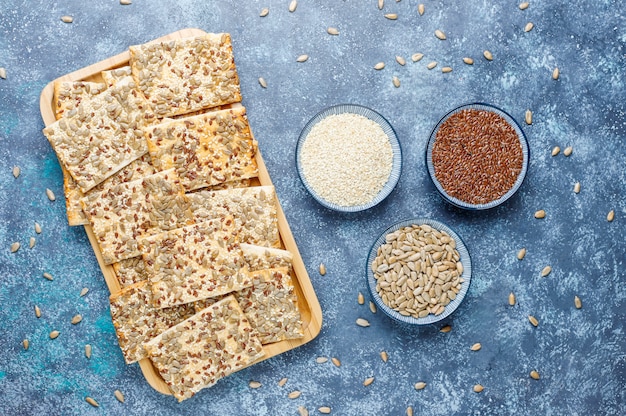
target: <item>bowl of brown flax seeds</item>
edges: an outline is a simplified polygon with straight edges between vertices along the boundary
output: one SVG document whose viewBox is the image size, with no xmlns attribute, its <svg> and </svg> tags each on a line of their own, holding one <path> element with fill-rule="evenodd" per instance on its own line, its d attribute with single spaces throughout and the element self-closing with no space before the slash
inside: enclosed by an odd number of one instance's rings
<svg viewBox="0 0 626 416">
<path fill-rule="evenodd" d="M 522 184 L 527 172 L 529 157 L 529 146 L 524 133 L 518 123 L 506 112 L 492 105 L 480 103 L 474 103 L 458 107 L 446 114 L 437 124 L 431 132 L 426 151 L 426 164 L 431 179 L 440 195 L 448 202 L 458 207 L 473 210 L 481 210 L 496 207 L 512 197 Z"/>
<path fill-rule="evenodd" d="M 470 255 L 461 238 L 448 226 L 438 221 L 424 218 L 417 218 L 398 222 L 385 230 L 374 243 L 369 253 L 366 268 L 367 285 L 372 298 L 378 309 L 396 321 L 416 325 L 433 324 L 446 318 L 458 308 L 470 286 L 472 269 Z"/>
<path fill-rule="evenodd" d="M 400 177 L 402 161 L 400 144 L 393 128 L 387 120 L 374 110 L 360 105 L 350 104 L 342 104 L 329 107 L 315 115 L 303 128 L 296 147 L 296 164 L 299 176 L 304 186 L 314 199 L 326 208 L 341 212 L 356 212 L 368 209 L 380 203 L 393 191 Z"/>
</svg>

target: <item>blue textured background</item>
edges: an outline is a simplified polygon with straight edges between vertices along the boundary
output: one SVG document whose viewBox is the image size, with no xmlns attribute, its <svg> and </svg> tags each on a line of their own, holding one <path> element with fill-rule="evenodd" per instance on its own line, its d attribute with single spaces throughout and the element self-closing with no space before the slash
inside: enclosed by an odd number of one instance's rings
<svg viewBox="0 0 626 416">
<path fill-rule="evenodd" d="M 152 414 L 239 414 L 272 415 L 295 414 L 300 404 L 316 415 L 318 406 L 330 406 L 335 414 L 402 415 L 410 404 L 417 414 L 626 415 L 626 279 L 624 274 L 626 157 L 626 18 L 622 0 L 532 2 L 526 11 L 519 10 L 517 1 L 425 1 L 426 13 L 419 17 L 416 1 L 387 1 L 382 12 L 373 0 L 319 1 L 300 0 L 296 13 L 288 13 L 288 1 L 136 0 L 128 7 L 115 0 L 5 1 L 0 5 L 0 67 L 6 67 L 7 77 L 0 86 L 0 414 Z M 61 174 L 56 157 L 42 133 L 38 96 L 48 81 L 121 52 L 126 48 L 186 27 L 231 33 L 248 116 L 324 311 L 323 332 L 311 343 L 237 373 L 182 404 L 151 389 L 137 365 L 125 366 L 109 317 L 107 289 L 83 229 L 66 226 Z M 367 292 L 364 275 L 366 254 L 379 233 L 395 221 L 424 215 L 447 223 L 463 237 L 472 255 L 474 276 L 467 298 L 451 318 L 452 332 L 443 335 L 437 326 L 417 329 L 401 326 L 357 303 L 357 291 Z M 357 215 L 338 215 L 322 208 L 306 193 L 296 174 L 294 151 L 299 131 L 312 116 L 327 106 L 347 102 L 369 106 L 385 116 L 396 129 L 403 148 L 404 169 L 396 190 L 380 206 Z M 473 100 L 496 104 L 522 122 L 527 107 L 534 111 L 534 125 L 522 125 L 530 143 L 531 161 L 527 178 L 518 194 L 503 206 L 487 212 L 464 213 L 443 203 L 429 182 L 423 161 L 428 132 L 441 116 L 454 107 Z M 572 157 L 549 156 L 554 145 L 574 147 Z M 315 363 L 318 356 L 339 357 L 342 367 Z M 100 401 L 99 410 L 84 402 L 86 394 Z M 513 290 L 519 303 L 509 308 L 506 297 Z M 371 328 L 356 327 L 357 317 L 368 318 Z M 93 344 L 92 360 L 84 358 L 84 344 Z M 115 401 L 115 388 L 126 394 L 126 404 Z M 514 257 L 521 246 L 529 250 L 522 262 Z M 418 64 L 408 59 L 415 51 L 426 55 Z M 549 263 L 554 271 L 544 279 L 538 273 Z M 529 313 L 540 319 L 538 329 L 527 323 Z M 46 187 L 58 194 L 57 202 L 47 201 Z M 537 209 L 547 210 L 544 221 L 532 218 Z M 432 32 L 442 29 L 449 39 L 440 42 Z M 69 320 L 80 312 L 84 321 L 74 327 Z M 541 372 L 541 381 L 529 379 L 531 368 Z M 326 277 L 316 273 L 320 261 L 327 265 Z M 484 48 L 494 53 L 492 63 L 482 58 Z M 14 240 L 23 245 L 16 254 L 8 250 Z M 585 306 L 576 311 L 573 296 L 580 296 Z M 397 54 L 408 60 L 404 68 L 393 61 Z M 473 67 L 461 63 L 464 55 L 476 59 Z M 303 392 L 297 400 L 286 398 L 295 388 Z M 327 26 L 338 27 L 340 36 L 327 35 Z M 248 388 L 251 379 L 264 383 L 258 390 Z M 412 387 L 418 380 L 429 384 L 420 392 Z M 385 20 L 383 13 L 398 13 L 398 21 Z M 558 82 L 550 78 L 556 66 L 562 71 Z M 44 227 L 40 236 L 33 233 L 35 220 Z M 296 64 L 297 55 L 308 53 L 309 61 Z M 383 71 L 372 70 L 379 60 L 388 63 Z M 486 387 L 479 395 L 471 390 L 476 382 Z M 53 328 L 62 333 L 55 341 L 47 337 Z M 12 166 L 20 166 L 23 174 L 14 180 Z M 257 85 L 260 75 L 269 82 L 266 90 Z M 72 25 L 60 21 L 65 13 L 74 17 Z M 578 196 L 571 191 L 577 180 L 583 187 Z M 481 341 L 483 349 L 472 353 L 469 346 Z M 378 356 L 383 349 L 390 355 L 386 365 Z M 35 318 L 33 304 L 41 306 L 42 318 Z M 28 249 L 29 236 L 37 236 L 36 247 Z M 440 63 L 436 70 L 425 69 L 432 59 Z M 271 8 L 268 17 L 258 17 L 263 6 Z M 605 221 L 609 210 L 615 210 L 615 222 Z M 392 86 L 392 75 L 400 77 L 401 88 Z M 376 379 L 368 388 L 361 384 L 370 375 Z M 453 66 L 453 73 L 441 74 L 442 65 Z M 522 31 L 528 21 L 536 25 L 530 33 Z M 44 270 L 56 277 L 52 282 L 41 277 Z M 28 337 L 31 349 L 23 351 L 21 341 Z M 283 376 L 290 379 L 283 388 L 276 384 Z M 78 297 L 82 287 L 91 289 L 85 297 Z"/>
</svg>

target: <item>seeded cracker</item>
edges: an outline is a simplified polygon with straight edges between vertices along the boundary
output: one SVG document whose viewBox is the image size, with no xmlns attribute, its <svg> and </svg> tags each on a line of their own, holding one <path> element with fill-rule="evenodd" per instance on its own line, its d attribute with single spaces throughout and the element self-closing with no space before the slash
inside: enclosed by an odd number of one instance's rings
<svg viewBox="0 0 626 416">
<path fill-rule="evenodd" d="M 149 282 L 145 281 L 128 287 L 116 294 L 110 296 L 110 305 L 112 320 L 126 363 L 131 364 L 148 356 L 142 345 L 172 326 L 192 316 L 195 312 L 192 305 L 182 305 L 171 308 L 159 309 L 153 307 L 151 290 Z"/>
<path fill-rule="evenodd" d="M 222 110 L 159 124 L 151 127 L 146 130 L 149 151 L 156 168 L 160 170 L 175 168 L 181 179 L 181 182 L 187 191 L 206 187 L 229 181 L 257 177 L 258 169 L 255 159 L 258 144 L 252 138 L 244 107 L 234 109 Z"/>
<path fill-rule="evenodd" d="M 252 282 L 247 273 L 242 253 L 232 232 L 232 217 L 207 221 L 145 238 L 141 242 L 142 255 L 150 276 L 155 305 L 162 308 L 191 302 L 232 292 L 250 286 Z"/>
<path fill-rule="evenodd" d="M 172 392 L 179 402 L 191 397 L 200 390 L 214 385 L 218 380 L 253 363 L 264 355 L 260 342 L 234 297 L 229 296 L 224 299 L 164 332 L 146 344 L 145 348 L 151 360 Z"/>
<path fill-rule="evenodd" d="M 83 99 L 73 115 L 69 113 L 43 130 L 55 151 L 62 165 L 67 169 L 82 191 L 86 192 L 146 153 L 147 148 L 141 127 L 141 121 L 130 115 L 115 98 L 115 86 L 87 100 Z"/>
<path fill-rule="evenodd" d="M 114 263 L 112 265 L 118 281 L 121 287 L 123 288 L 149 279 L 150 275 L 141 256 L 121 260 L 120 262 Z"/>
<path fill-rule="evenodd" d="M 274 186 L 260 186 L 258 187 L 238 188 L 215 191 L 203 191 L 187 194 L 195 221 L 198 222 L 209 219 L 232 217 L 234 222 L 233 226 L 239 242 L 261 245 L 270 245 L 276 247 L 280 246 L 277 218 Z"/>
<path fill-rule="evenodd" d="M 54 81 L 54 104 L 55 116 L 58 121 L 65 113 L 76 109 L 83 99 L 94 96 L 102 92 L 106 89 L 106 85 L 102 83 L 74 81 Z"/>
<path fill-rule="evenodd" d="M 156 173 L 156 169 L 151 165 L 150 156 L 147 154 L 134 161 L 100 184 L 88 192 L 101 192 L 106 189 L 121 183 L 139 179 L 146 176 Z M 82 209 L 80 201 L 85 195 L 78 187 L 72 177 L 68 175 L 64 177 L 64 185 L 68 222 L 70 226 L 83 225 L 90 224 Z"/>
<path fill-rule="evenodd" d="M 295 339 L 303 337 L 301 316 L 297 304 L 297 298 L 291 277 L 287 268 L 262 270 L 251 273 L 254 284 L 233 294 L 252 326 L 258 332 L 262 345 L 289 339 Z M 195 306 L 197 311 L 207 307 L 213 303 L 213 299 L 196 302 Z"/>
<path fill-rule="evenodd" d="M 169 170 L 150 175 L 143 178 L 119 184 L 100 192 L 90 193 L 80 201 L 91 224 L 105 263 L 109 264 L 140 255 L 137 239 L 142 236 L 177 228 L 193 223 L 189 202 L 173 171 Z"/>
<path fill-rule="evenodd" d="M 230 35 L 222 32 L 222 34 L 208 34 L 196 37 L 164 42 L 154 42 L 130 47 L 130 64 L 133 76 L 141 91 L 148 100 L 158 117 L 168 117 L 241 101 L 239 80 L 235 65 Z"/>
<path fill-rule="evenodd" d="M 130 66 L 124 66 L 119 68 L 103 71 L 102 70 L 101 75 L 106 85 L 110 87 L 116 84 L 119 80 L 125 78 L 123 77 L 131 76 L 131 70 Z"/>
</svg>

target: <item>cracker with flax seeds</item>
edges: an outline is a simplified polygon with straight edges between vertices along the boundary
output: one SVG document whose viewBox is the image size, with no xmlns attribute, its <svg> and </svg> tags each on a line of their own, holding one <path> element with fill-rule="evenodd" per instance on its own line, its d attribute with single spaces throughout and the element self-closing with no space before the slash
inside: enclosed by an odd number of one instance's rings
<svg viewBox="0 0 626 416">
<path fill-rule="evenodd" d="M 100 192 L 90 193 L 81 200 L 84 211 L 89 220 L 102 254 L 105 264 L 109 264 L 140 255 L 138 241 L 140 237 L 182 227 L 193 223 L 192 213 L 189 207 L 189 201 L 173 169 L 149 175 L 139 179 L 114 185 Z"/>
<path fill-rule="evenodd" d="M 194 219 L 198 222 L 209 219 L 225 217 L 232 217 L 233 221 L 234 232 L 238 235 L 238 241 L 252 244 L 279 247 L 280 241 L 278 227 L 275 191 L 273 186 L 260 186 L 256 187 L 236 188 L 214 191 L 201 191 L 187 194 Z"/>
<path fill-rule="evenodd" d="M 288 268 L 277 268 L 251 272 L 252 286 L 243 289 L 232 294 L 246 315 L 252 326 L 258 333 L 259 339 L 263 345 L 290 339 L 296 339 L 304 337 L 301 315 L 298 308 L 297 297 L 291 276 Z M 200 311 L 219 301 L 219 297 L 194 302 L 195 310 Z"/>
<path fill-rule="evenodd" d="M 195 37 L 130 46 L 130 64 L 133 78 L 159 118 L 190 113 L 199 110 L 240 102 L 241 98 L 239 79 L 234 60 L 230 35 L 226 33 L 206 34 Z"/>
<path fill-rule="evenodd" d="M 232 109 L 221 110 L 186 118 L 157 124 L 145 130 L 149 151 L 156 168 L 160 170 L 175 168 L 181 179 L 181 182 L 187 191 L 191 191 L 229 181 L 258 177 L 258 167 L 255 159 L 257 144 L 251 135 L 245 108 L 240 107 Z"/>
<path fill-rule="evenodd" d="M 181 305 L 170 308 L 158 309 L 153 306 L 151 289 L 148 281 L 143 281 L 125 288 L 121 291 L 110 296 L 110 309 L 112 320 L 124 358 L 128 365 L 148 357 L 143 345 L 147 342 L 167 329 L 196 314 L 192 305 Z"/>
<path fill-rule="evenodd" d="M 191 397 L 200 390 L 212 386 L 220 379 L 253 363 L 263 357 L 265 353 L 255 331 L 233 296 L 229 296 L 201 311 L 195 315 L 169 329 L 145 344 L 145 348 L 152 362 L 175 397 L 180 402 Z"/>
<path fill-rule="evenodd" d="M 226 294 L 250 286 L 251 282 L 246 269 L 242 254 L 232 229 L 232 218 L 225 217 L 218 219 L 210 220 L 143 238 L 140 242 L 143 258 L 149 273 L 156 307 L 168 307 Z"/>
</svg>

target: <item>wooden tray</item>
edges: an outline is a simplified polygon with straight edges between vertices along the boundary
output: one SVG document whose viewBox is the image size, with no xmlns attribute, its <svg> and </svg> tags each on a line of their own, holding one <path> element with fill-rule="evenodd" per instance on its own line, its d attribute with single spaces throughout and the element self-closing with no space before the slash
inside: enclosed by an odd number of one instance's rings
<svg viewBox="0 0 626 416">
<path fill-rule="evenodd" d="M 304 344 L 315 338 L 321 330 L 322 318 L 321 308 L 292 234 L 279 202 L 277 201 L 278 224 L 282 247 L 291 252 L 293 256 L 293 271 L 292 275 L 298 298 L 298 304 L 302 317 L 304 332 L 304 337 L 296 340 L 287 340 L 263 346 L 265 356 L 259 362 Z M 125 52 L 58 78 L 56 81 L 85 81 L 102 82 L 101 71 L 112 69 L 127 65 L 129 60 L 129 51 Z M 85 230 L 92 246 L 111 294 L 119 292 L 121 289 L 111 265 L 105 265 L 94 234 L 90 225 L 85 225 Z M 43 90 L 40 99 L 40 109 L 43 120 L 46 126 L 56 122 L 53 99 L 54 87 L 54 81 L 48 84 Z M 149 384 L 158 391 L 164 394 L 171 394 L 170 390 L 148 358 L 139 361 L 140 368 Z M 260 152 L 255 155 L 259 171 L 258 185 L 273 185 Z M 158 39 L 156 41 L 179 39 L 204 34 L 203 30 L 190 28 L 178 31 Z"/>
</svg>

